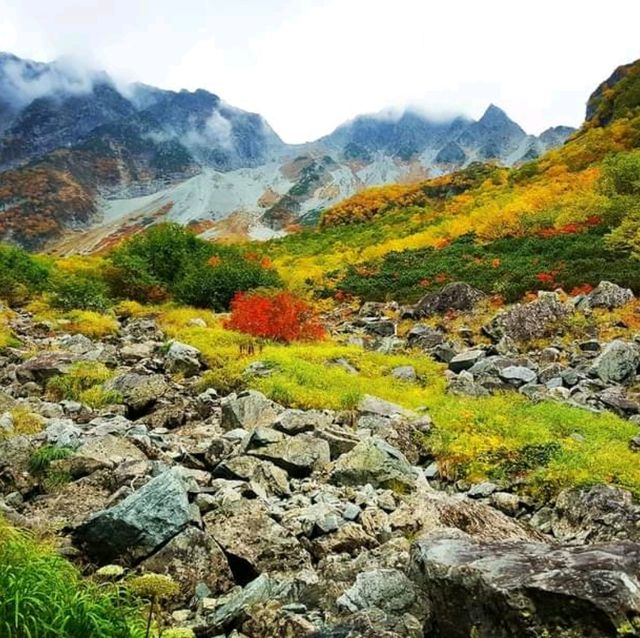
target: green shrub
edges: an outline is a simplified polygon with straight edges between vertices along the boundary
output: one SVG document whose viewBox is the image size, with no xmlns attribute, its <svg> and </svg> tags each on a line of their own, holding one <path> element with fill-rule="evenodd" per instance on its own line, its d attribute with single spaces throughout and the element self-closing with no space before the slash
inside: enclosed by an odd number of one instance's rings
<svg viewBox="0 0 640 638">
<path fill-rule="evenodd" d="M 77 569 L 51 549 L 38 543 L 30 536 L 13 528 L 6 522 L 0 519 L 0 635 L 5 638 L 139 638 L 143 635 L 140 619 L 123 591 L 116 586 L 100 587 L 82 579 Z"/>
<path fill-rule="evenodd" d="M 226 250 L 216 266 L 206 262 L 202 263 L 194 263 L 189 266 L 181 280 L 177 284 L 174 292 L 176 300 L 181 303 L 193 306 L 211 308 L 217 311 L 226 311 L 237 292 L 243 292 L 259 288 L 265 288 L 276 287 L 280 285 L 280 280 L 275 270 L 262 267 L 259 262 L 245 259 L 238 251 L 230 252 Z"/>
<path fill-rule="evenodd" d="M 33 256 L 21 248 L 0 244 L 0 297 L 11 304 L 24 303 L 34 293 L 42 292 L 49 285 L 50 269 L 42 259 Z"/>
<path fill-rule="evenodd" d="M 558 235 L 550 237 L 533 236 L 501 239 L 485 244 L 479 244 L 472 235 L 465 236 L 440 249 L 431 248 L 390 253 L 379 261 L 348 268 L 337 286 L 338 290 L 369 300 L 385 300 L 391 291 L 394 300 L 402 302 L 414 302 L 427 292 L 438 290 L 447 282 L 463 281 L 488 293 L 500 294 L 508 301 L 518 301 L 526 292 L 562 286 L 567 292 L 584 284 L 596 285 L 605 279 L 640 291 L 640 269 L 627 255 L 608 246 L 602 236 L 608 231 L 604 225 L 585 232 Z"/>
<path fill-rule="evenodd" d="M 111 304 L 109 297 L 107 284 L 102 280 L 83 275 L 74 275 L 67 274 L 59 276 L 54 285 L 51 306 L 65 310 L 72 310 L 77 309 L 84 310 L 105 311 Z"/>
</svg>

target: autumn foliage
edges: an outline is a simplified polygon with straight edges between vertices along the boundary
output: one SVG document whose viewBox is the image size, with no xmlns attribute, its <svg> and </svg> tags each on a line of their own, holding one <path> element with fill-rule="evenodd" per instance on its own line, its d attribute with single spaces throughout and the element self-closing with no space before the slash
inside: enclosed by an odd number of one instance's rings
<svg viewBox="0 0 640 638">
<path fill-rule="evenodd" d="M 259 337 L 284 342 L 320 340 L 325 337 L 325 331 L 310 305 L 288 292 L 281 292 L 273 295 L 269 295 L 257 293 L 238 293 L 231 303 L 231 318 L 226 322 L 225 327 Z"/>
</svg>

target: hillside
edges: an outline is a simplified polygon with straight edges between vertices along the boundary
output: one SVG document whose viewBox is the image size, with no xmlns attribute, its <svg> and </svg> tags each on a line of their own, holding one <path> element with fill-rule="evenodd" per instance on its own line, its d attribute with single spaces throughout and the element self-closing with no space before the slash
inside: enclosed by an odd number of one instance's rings
<svg viewBox="0 0 640 638">
<path fill-rule="evenodd" d="M 52 211 L 35 218 L 43 227 L 31 237 L 14 209 L 10 232 L 31 246 L 56 237 L 58 250 L 89 255 L 36 254 L 10 243 L 0 244 L 0 633 L 3 638 L 313 638 L 618 638 L 640 633 L 640 102 L 635 91 L 640 61 L 620 68 L 591 96 L 584 125 L 563 146 L 514 168 L 475 161 L 437 178 L 370 188 L 327 209 L 316 228 L 261 242 L 209 242 L 223 227 L 236 236 L 277 234 L 294 204 L 304 211 L 305 195 L 343 169 L 331 155 L 292 158 L 283 173 L 277 161 L 219 171 L 189 151 L 155 157 L 147 136 L 124 134 L 121 124 L 103 124 L 98 130 L 113 143 L 113 163 L 101 164 L 104 149 L 95 138 L 4 173 L 10 198 L 26 187 Z M 386 146 L 384 153 L 405 153 L 401 127 L 417 124 L 406 117 L 396 129 L 357 123 L 337 135 L 355 154 L 368 153 L 366 138 Z M 102 165 L 106 175 L 138 174 L 136 185 L 167 179 L 162 190 L 104 200 L 101 214 L 92 205 L 105 194 L 93 171 Z M 259 195 L 263 179 L 288 192 L 288 208 L 272 195 L 264 201 L 270 218 L 234 211 Z M 459 143 L 500 127 L 503 115 L 493 106 L 481 127 L 469 122 Z M 511 149 L 521 132 L 511 124 L 493 141 Z M 161 97 L 145 86 L 135 108 L 149 108 Z M 74 165 L 86 181 L 80 191 L 62 167 Z M 226 188 L 213 216 L 212 184 Z M 174 183 L 169 173 L 182 161 L 183 178 Z M 83 229 L 60 238 L 61 229 L 73 224 Z M 67 206 L 47 194 L 64 189 Z M 189 93 L 186 102 L 212 99 Z M 94 223 L 98 213 L 108 233 Z"/>
<path fill-rule="evenodd" d="M 628 253 L 638 245 L 633 235 L 640 190 L 633 176 L 640 159 L 636 150 L 640 145 L 640 115 L 636 81 L 640 62 L 622 67 L 591 96 L 584 126 L 562 146 L 511 170 L 497 165 L 473 163 L 461 171 L 409 185 L 398 184 L 368 189 L 326 210 L 322 217 L 319 230 L 309 230 L 268 244 L 265 248 L 286 277 L 298 286 L 313 280 L 312 286 L 355 294 L 364 298 L 383 299 L 388 294 L 408 300 L 447 281 L 463 278 L 491 293 L 506 292 L 510 300 L 541 285 L 551 289 L 559 284 L 569 290 L 580 284 L 596 285 L 605 274 L 624 285 L 638 286 L 637 263 Z M 523 282 L 517 290 L 511 290 L 510 280 Z"/>
<path fill-rule="evenodd" d="M 302 224 L 315 225 L 321 211 L 369 185 L 393 182 L 410 182 L 490 158 L 510 166 L 562 143 L 572 130 L 558 126 L 537 137 L 528 135 L 500 109 L 492 104 L 478 122 L 460 116 L 441 121 L 411 110 L 391 116 L 385 113 L 357 117 L 314 143 L 286 145 L 260 115 L 237 109 L 207 90 L 169 91 L 141 84 L 121 86 L 103 72 L 80 70 L 62 62 L 39 63 L 0 53 L 0 238 L 29 247 L 69 252 L 99 250 L 158 221 L 193 222 L 195 228 L 210 237 L 237 239 L 275 237 Z M 76 231 L 91 233 L 79 243 Z M 187 213 L 183 202 L 191 202 Z"/>
</svg>

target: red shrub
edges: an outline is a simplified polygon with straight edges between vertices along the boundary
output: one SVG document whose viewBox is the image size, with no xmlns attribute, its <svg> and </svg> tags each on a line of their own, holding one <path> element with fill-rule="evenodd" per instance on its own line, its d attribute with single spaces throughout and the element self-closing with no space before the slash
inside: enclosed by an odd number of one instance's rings
<svg viewBox="0 0 640 638">
<path fill-rule="evenodd" d="M 224 324 L 227 328 L 240 331 L 254 336 L 286 342 L 306 340 L 307 341 L 321 339 L 325 337 L 325 330 L 308 304 L 287 292 L 283 292 L 273 295 L 237 293 L 231 303 L 231 318 Z"/>
</svg>

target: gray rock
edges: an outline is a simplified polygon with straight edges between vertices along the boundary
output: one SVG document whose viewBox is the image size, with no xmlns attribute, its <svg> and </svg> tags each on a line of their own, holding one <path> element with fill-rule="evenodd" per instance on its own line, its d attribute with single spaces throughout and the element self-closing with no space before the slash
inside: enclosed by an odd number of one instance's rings
<svg viewBox="0 0 640 638">
<path fill-rule="evenodd" d="M 416 304 L 415 309 L 417 316 L 423 316 L 427 317 L 436 314 L 443 314 L 451 310 L 462 311 L 470 311 L 481 301 L 485 299 L 486 295 L 482 292 L 465 283 L 459 282 L 455 282 L 446 285 L 438 293 L 428 293 Z"/>
<path fill-rule="evenodd" d="M 117 391 L 123 398 L 123 402 L 133 413 L 138 414 L 144 412 L 149 408 L 168 391 L 169 387 L 163 376 L 158 374 L 146 375 L 135 373 L 126 373 L 109 380 L 105 385 L 105 389 Z"/>
<path fill-rule="evenodd" d="M 338 458 L 334 465 L 331 475 L 331 481 L 339 485 L 364 485 L 368 483 L 375 487 L 390 489 L 401 492 L 411 491 L 414 487 L 416 479 L 415 472 L 402 453 L 379 438 L 373 437 L 359 443 L 349 452 Z"/>
<path fill-rule="evenodd" d="M 453 372 L 458 373 L 471 368 L 480 360 L 485 357 L 485 352 L 482 350 L 472 349 L 474 350 L 467 350 L 456 355 L 449 361 L 449 369 Z"/>
<path fill-rule="evenodd" d="M 562 491 L 557 499 L 552 522 L 553 534 L 562 541 L 578 541 L 585 543 L 618 540 L 631 540 L 640 543 L 640 506 L 634 502 L 632 495 L 626 491 L 612 486 L 598 485 L 587 489 Z"/>
<path fill-rule="evenodd" d="M 308 434 L 302 434 L 295 437 L 288 437 L 280 441 L 265 446 L 250 450 L 249 454 L 271 462 L 287 471 L 292 476 L 300 478 L 310 475 L 314 471 L 328 464 L 330 460 L 330 448 L 328 442 Z"/>
<path fill-rule="evenodd" d="M 359 573 L 353 586 L 337 599 L 338 606 L 351 612 L 355 612 L 373 607 L 394 613 L 401 613 L 410 609 L 415 603 L 417 596 L 415 585 L 404 573 L 396 569 L 378 569 L 370 571 Z"/>
<path fill-rule="evenodd" d="M 602 281 L 594 290 L 590 292 L 582 302 L 577 306 L 581 308 L 583 307 L 590 308 L 603 307 L 609 309 L 613 309 L 625 305 L 635 298 L 631 289 L 621 287 L 616 284 L 606 281 Z"/>
<path fill-rule="evenodd" d="M 417 376 L 416 371 L 414 367 L 409 365 L 404 366 L 399 366 L 391 370 L 391 376 L 396 379 L 406 381 L 414 382 L 417 380 Z"/>
<path fill-rule="evenodd" d="M 499 488 L 494 483 L 488 482 L 483 482 L 472 486 L 466 494 L 471 498 L 484 498 L 488 497 L 495 492 Z"/>
<path fill-rule="evenodd" d="M 75 530 L 74 535 L 76 540 L 94 560 L 103 563 L 119 559 L 138 560 L 147 556 L 185 528 L 192 516 L 187 489 L 181 474 L 175 470 L 169 470 L 155 478 L 114 507 L 97 513 Z"/>
<path fill-rule="evenodd" d="M 250 430 L 260 426 L 270 426 L 285 409 L 281 406 L 270 400 L 262 393 L 253 390 L 249 390 L 238 394 L 234 393 L 224 398 L 221 403 L 222 411 L 222 417 L 221 424 L 224 430 L 239 428 Z"/>
<path fill-rule="evenodd" d="M 523 366 L 515 365 L 506 367 L 499 372 L 500 378 L 510 384 L 518 386 L 528 383 L 533 383 L 537 378 L 537 374 L 532 370 Z"/>
<path fill-rule="evenodd" d="M 633 631 L 640 609 L 640 584 L 637 567 L 640 560 L 640 545 L 632 543 L 602 544 L 589 547 L 556 547 L 541 543 L 482 543 L 465 536 L 447 537 L 441 532 L 418 542 L 412 547 L 411 576 L 431 602 L 434 635 L 450 638 L 511 638 L 528 636 L 609 638 Z"/>
<path fill-rule="evenodd" d="M 166 370 L 171 374 L 181 374 L 186 377 L 196 376 L 200 371 L 201 367 L 201 353 L 197 348 L 177 341 L 173 341 L 170 346 L 165 356 L 166 364 Z"/>
<path fill-rule="evenodd" d="M 594 374 L 606 383 L 620 383 L 628 380 L 634 377 L 640 363 L 640 349 L 636 344 L 627 342 L 620 340 L 615 340 L 606 345 L 604 349 L 594 362 L 592 370 Z"/>
</svg>

